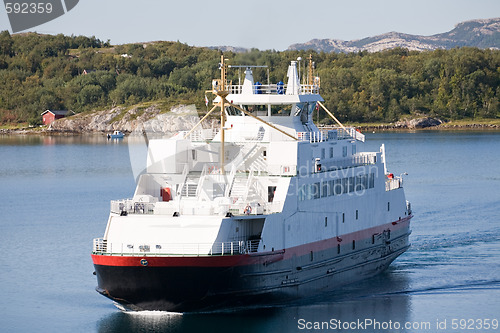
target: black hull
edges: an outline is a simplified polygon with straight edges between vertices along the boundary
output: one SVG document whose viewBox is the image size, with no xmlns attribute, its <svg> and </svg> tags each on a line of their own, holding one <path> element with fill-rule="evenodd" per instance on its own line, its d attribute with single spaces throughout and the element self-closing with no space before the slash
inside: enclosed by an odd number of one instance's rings
<svg viewBox="0 0 500 333">
<path fill-rule="evenodd" d="M 112 283 L 105 289 L 97 286 L 96 291 L 131 310 L 158 310 L 176 312 L 208 311 L 252 304 L 266 303 L 273 300 L 277 301 L 284 298 L 277 295 L 263 291 L 245 291 L 243 285 L 237 292 L 228 282 L 238 269 L 224 268 L 220 269 L 206 268 L 155 268 L 144 270 L 139 268 L 121 267 L 100 267 L 96 265 L 96 273 L 106 275 Z M 132 287 L 124 287 L 124 280 Z M 127 279 L 122 279 L 126 275 Z"/>
</svg>

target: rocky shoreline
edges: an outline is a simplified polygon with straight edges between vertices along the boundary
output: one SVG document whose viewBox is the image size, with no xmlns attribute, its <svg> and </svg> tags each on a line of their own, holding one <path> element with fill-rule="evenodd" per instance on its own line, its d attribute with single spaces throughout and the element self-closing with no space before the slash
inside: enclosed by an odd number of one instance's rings
<svg viewBox="0 0 500 333">
<path fill-rule="evenodd" d="M 464 124 L 450 124 L 438 118 L 426 117 L 412 119 L 399 121 L 395 123 L 376 125 L 365 125 L 361 124 L 356 127 L 364 131 L 374 131 L 378 130 L 387 131 L 397 131 L 430 130 L 500 130 L 500 126 L 495 124 L 468 123 Z"/>
<path fill-rule="evenodd" d="M 191 129 L 200 120 L 195 105 L 180 105 L 173 107 L 170 111 L 165 113 L 156 104 L 146 107 L 140 107 L 128 108 L 118 107 L 108 110 L 78 114 L 70 117 L 57 120 L 47 127 L 37 128 L 7 129 L 0 129 L 0 134 L 29 134 L 52 135 L 73 135 L 93 133 L 108 133 L 119 130 L 125 133 L 142 132 L 165 134 L 173 134 L 179 131 Z M 500 130 L 500 126 L 495 124 L 467 123 L 458 125 L 446 122 L 438 118 L 426 117 L 412 119 L 402 120 L 395 123 L 375 125 L 369 125 L 357 124 L 356 127 L 362 131 L 403 131 L 426 130 Z M 208 120 L 203 122 L 202 127 L 207 128 L 218 126 L 218 120 Z"/>
<path fill-rule="evenodd" d="M 47 127 L 35 128 L 9 129 L 0 129 L 0 134 L 29 134 L 52 135 L 68 135 L 110 133 L 117 130 L 127 133 L 142 133 L 173 134 L 179 131 L 189 130 L 197 124 L 200 119 L 194 105 L 180 105 L 173 107 L 170 111 L 165 113 L 156 105 L 152 105 L 147 107 L 136 107 L 128 109 L 121 107 L 117 107 L 110 110 L 99 111 L 91 113 L 82 113 L 69 117 L 56 120 Z M 203 128 L 208 128 L 212 126 L 212 121 L 205 121 L 201 124 Z"/>
</svg>

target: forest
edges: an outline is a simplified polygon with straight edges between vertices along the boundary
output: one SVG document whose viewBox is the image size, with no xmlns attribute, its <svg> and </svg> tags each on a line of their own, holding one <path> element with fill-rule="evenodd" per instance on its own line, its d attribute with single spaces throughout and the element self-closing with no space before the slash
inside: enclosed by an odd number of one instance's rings
<svg viewBox="0 0 500 333">
<path fill-rule="evenodd" d="M 54 35 L 44 35 L 32 33 L 10 35 L 8 31 L 2 31 L 0 37 L 0 124 L 28 123 L 35 126 L 41 123 L 40 113 L 47 109 L 57 110 L 68 109 L 76 113 L 109 109 L 115 106 L 131 106 L 148 102 L 160 102 L 164 105 L 194 103 L 200 111 L 205 110 L 204 100 L 205 90 L 210 89 L 212 79 L 220 75 L 218 69 L 221 52 L 213 49 L 189 46 L 180 42 L 154 42 L 119 45 L 111 45 L 94 37 Z M 234 65 L 267 65 L 269 70 L 257 67 L 254 72 L 255 81 L 275 83 L 286 80 L 287 65 L 298 57 L 305 59 L 311 54 L 315 63 L 315 75 L 321 77 L 321 94 L 325 100 L 325 104 L 341 121 L 358 122 L 392 122 L 404 118 L 426 115 L 438 117 L 445 120 L 488 118 L 500 117 L 500 50 L 493 50 L 463 47 L 449 50 L 418 52 L 400 48 L 373 53 L 319 53 L 312 51 L 282 51 L 253 49 L 243 53 L 224 52 L 224 56 Z M 238 82 L 238 70 L 231 70 L 228 78 Z M 321 113 L 317 115 L 321 122 L 330 122 L 327 116 Z"/>
</svg>

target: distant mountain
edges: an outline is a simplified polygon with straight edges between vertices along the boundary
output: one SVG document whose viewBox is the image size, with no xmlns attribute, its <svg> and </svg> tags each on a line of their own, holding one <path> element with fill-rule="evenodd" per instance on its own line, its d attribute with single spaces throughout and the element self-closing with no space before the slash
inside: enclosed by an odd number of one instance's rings
<svg viewBox="0 0 500 333">
<path fill-rule="evenodd" d="M 448 32 L 429 36 L 425 36 L 413 35 L 395 32 L 391 32 L 376 36 L 358 40 L 346 41 L 331 39 L 314 39 L 308 42 L 295 44 L 291 45 L 287 50 L 308 50 L 312 49 L 319 52 L 354 52 L 363 51 L 376 52 L 381 50 L 401 47 L 419 51 L 441 49 L 448 49 L 456 47 L 467 46 L 482 48 L 500 49 L 500 18 L 494 18 L 490 19 L 481 19 L 468 21 L 457 24 L 454 29 Z"/>
</svg>

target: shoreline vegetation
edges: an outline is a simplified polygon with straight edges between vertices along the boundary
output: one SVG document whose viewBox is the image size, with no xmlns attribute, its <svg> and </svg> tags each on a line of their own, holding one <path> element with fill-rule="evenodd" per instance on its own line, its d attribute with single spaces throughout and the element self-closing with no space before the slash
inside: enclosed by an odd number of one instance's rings
<svg viewBox="0 0 500 333">
<path fill-rule="evenodd" d="M 180 104 L 193 106 L 202 114 L 205 110 L 205 91 L 220 74 L 218 70 L 221 51 L 204 47 L 196 47 L 178 42 L 158 41 L 154 42 L 114 45 L 92 37 L 27 33 L 10 35 L 8 31 L 1 31 L 0 36 L 0 96 L 0 133 L 53 133 L 60 132 L 77 133 L 117 130 L 129 131 L 130 124 L 148 120 L 149 114 L 166 114 Z M 397 48 L 376 52 L 328 53 L 309 50 L 292 50 L 282 51 L 253 49 L 246 52 L 225 51 L 224 55 L 231 64 L 269 66 L 268 68 L 253 68 L 254 81 L 274 83 L 287 82 L 287 67 L 290 60 L 307 59 L 311 55 L 314 62 L 313 76 L 321 78 L 321 94 L 328 109 L 344 124 L 357 126 L 362 130 L 469 129 L 477 130 L 498 129 L 500 125 L 500 50 L 460 47 L 448 50 L 420 51 Z M 59 120 L 47 128 L 39 127 L 42 123 L 41 113 L 46 110 L 69 110 L 76 114 L 65 119 L 70 123 Z M 335 124 L 322 109 L 313 114 L 315 123 L 325 126 Z M 238 70 L 231 70 L 226 78 L 236 84 L 242 78 Z M 310 70 L 304 60 L 298 64 L 304 75 Z"/>
<path fill-rule="evenodd" d="M 148 104 L 150 105 L 129 108 L 119 107 L 108 110 L 82 113 L 58 120 L 47 126 L 34 126 L 24 123 L 13 125 L 5 124 L 0 126 L 0 135 L 4 134 L 23 135 L 29 134 L 48 135 L 73 135 L 96 134 L 106 134 L 115 130 L 119 130 L 126 133 L 130 133 L 140 128 L 148 128 L 150 121 L 156 118 L 156 131 L 166 133 L 176 132 L 180 130 L 186 130 L 186 126 L 194 125 L 201 116 L 197 114 L 195 105 L 178 105 L 167 111 L 161 106 L 157 104 Z M 345 127 L 355 127 L 363 132 L 397 131 L 408 132 L 427 130 L 446 131 L 483 131 L 500 130 L 500 119 L 465 119 L 450 121 L 444 121 L 438 118 L 424 116 L 419 118 L 407 119 L 392 123 L 376 122 L 344 122 Z M 218 126 L 218 119 L 209 119 L 203 126 Z M 319 124 L 319 129 L 323 125 Z"/>
</svg>

